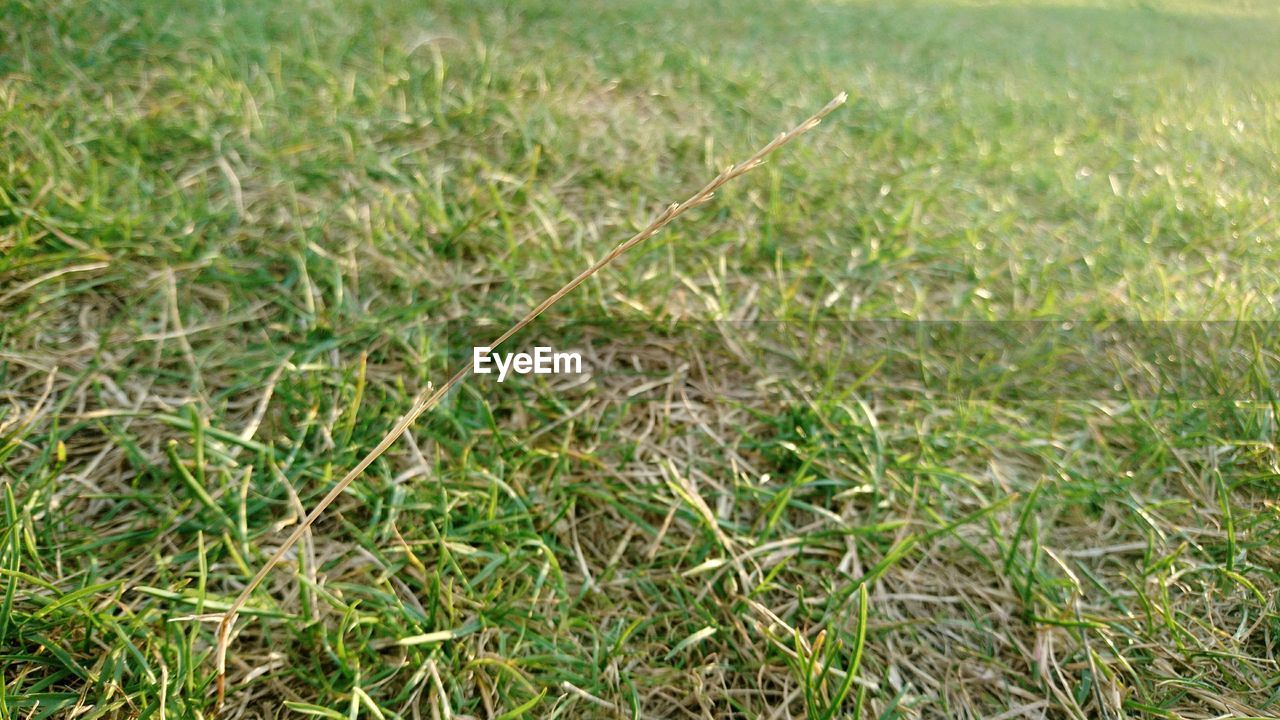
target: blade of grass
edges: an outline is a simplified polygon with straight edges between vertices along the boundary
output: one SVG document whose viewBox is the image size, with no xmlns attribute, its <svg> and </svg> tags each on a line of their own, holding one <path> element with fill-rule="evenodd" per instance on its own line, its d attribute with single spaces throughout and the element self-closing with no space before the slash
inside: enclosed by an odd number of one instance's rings
<svg viewBox="0 0 1280 720">
<path fill-rule="evenodd" d="M 866 584 L 861 584 L 858 591 L 858 622 L 852 655 L 844 680 L 834 696 L 831 702 L 822 716 L 823 720 L 828 720 L 835 717 L 848 694 L 859 672 L 866 643 L 868 611 L 868 592 Z M 850 717 L 855 718 L 861 717 L 863 691 L 861 687 L 855 703 L 855 708 Z"/>
<path fill-rule="evenodd" d="M 426 411 L 434 406 L 455 386 L 472 373 L 472 365 L 464 362 L 439 389 L 429 384 L 418 396 L 408 411 L 372 450 L 361 459 L 317 504 L 304 520 L 298 524 L 277 550 L 262 566 L 223 615 L 218 627 L 215 657 L 217 665 L 215 715 L 220 711 L 225 695 L 225 661 L 236 614 L 273 568 L 300 539 L 329 506 Z M 487 346 L 495 349 L 529 324 L 546 310 L 589 278 L 632 248 L 655 235 L 678 216 L 711 200 L 718 189 L 728 182 L 760 166 L 768 155 L 800 135 L 816 127 L 824 117 L 847 101 L 847 94 L 842 92 L 816 113 L 790 130 L 781 133 L 742 163 L 731 165 L 684 201 L 669 205 L 644 228 L 587 268 L 531 310 L 521 319 Z"/>
</svg>

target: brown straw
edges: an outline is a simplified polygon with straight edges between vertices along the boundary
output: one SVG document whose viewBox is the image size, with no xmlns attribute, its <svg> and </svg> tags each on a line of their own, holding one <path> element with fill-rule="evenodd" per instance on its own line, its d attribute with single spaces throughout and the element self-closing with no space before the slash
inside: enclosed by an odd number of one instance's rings
<svg viewBox="0 0 1280 720">
<path fill-rule="evenodd" d="M 444 384 L 435 389 L 429 384 L 417 397 L 408 411 L 370 452 L 366 454 L 316 505 L 257 572 L 220 618 L 217 634 L 216 657 L 217 669 L 215 715 L 220 711 L 225 695 L 226 655 L 236 617 L 254 591 L 332 503 L 425 412 L 433 407 L 454 387 L 472 373 L 473 366 L 467 361 Z M 779 135 L 758 150 L 747 160 L 727 168 L 686 200 L 669 205 L 651 221 L 649 225 L 583 271 L 535 307 L 487 347 L 495 349 L 534 320 L 551 306 L 586 280 L 632 248 L 653 236 L 673 220 L 688 210 L 709 201 L 721 186 L 759 166 L 771 153 L 800 135 L 817 126 L 823 118 L 847 100 L 847 94 L 841 92 L 819 111 L 792 129 Z"/>
</svg>

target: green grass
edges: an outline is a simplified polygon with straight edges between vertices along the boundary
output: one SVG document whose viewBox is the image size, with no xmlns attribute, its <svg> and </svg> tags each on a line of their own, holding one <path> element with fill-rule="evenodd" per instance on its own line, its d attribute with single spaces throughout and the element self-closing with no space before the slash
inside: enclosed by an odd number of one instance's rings
<svg viewBox="0 0 1280 720">
<path fill-rule="evenodd" d="M 1272 321 L 1280 289 L 1277 201 L 1280 139 L 1280 8 L 1260 0 L 829 2 L 297 2 L 14 2 L 0 12 L 0 718 L 210 717 L 213 625 L 182 618 L 223 609 L 299 518 L 450 364 L 674 201 L 844 89 L 852 101 L 820 128 L 567 298 L 522 339 L 585 349 L 591 379 L 471 380 L 369 470 L 252 599 L 230 653 L 227 717 L 1141 717 L 1280 716 L 1280 524 L 1275 332 Z M 1168 320 L 1220 320 L 1202 336 Z M 1063 340 L 1054 330 L 1066 319 L 1085 329 Z M 1121 342 L 1098 349 L 1117 318 Z M 996 351 L 967 355 L 974 335 Z"/>
</svg>

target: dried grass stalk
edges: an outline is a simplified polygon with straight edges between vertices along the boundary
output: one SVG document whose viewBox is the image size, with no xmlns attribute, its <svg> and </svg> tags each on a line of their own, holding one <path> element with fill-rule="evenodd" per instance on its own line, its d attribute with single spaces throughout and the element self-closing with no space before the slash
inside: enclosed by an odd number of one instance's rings
<svg viewBox="0 0 1280 720">
<path fill-rule="evenodd" d="M 425 412 L 433 407 L 454 387 L 472 373 L 472 365 L 467 361 L 442 385 L 434 389 L 430 383 L 417 397 L 408 411 L 372 450 L 363 457 L 316 505 L 301 523 L 297 525 L 271 557 L 258 571 L 223 614 L 211 616 L 219 619 L 215 654 L 217 666 L 215 715 L 220 711 L 225 695 L 226 655 L 236 617 L 254 591 L 331 504 Z M 684 201 L 669 205 L 644 228 L 587 268 L 535 307 L 487 347 L 495 349 L 529 324 L 546 310 L 586 280 L 632 248 L 650 238 L 685 211 L 710 201 L 721 186 L 759 166 L 774 151 L 819 124 L 824 117 L 847 101 L 847 94 L 840 93 L 818 112 L 790 130 L 780 134 L 745 161 L 729 167 Z"/>
</svg>

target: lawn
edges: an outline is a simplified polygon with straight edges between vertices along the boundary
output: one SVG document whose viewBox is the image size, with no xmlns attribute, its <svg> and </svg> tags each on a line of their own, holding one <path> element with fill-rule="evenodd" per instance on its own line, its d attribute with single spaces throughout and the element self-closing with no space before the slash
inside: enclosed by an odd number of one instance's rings
<svg viewBox="0 0 1280 720">
<path fill-rule="evenodd" d="M 0 19 L 0 719 L 213 717 L 216 623 L 198 618 L 226 609 L 301 518 L 409 409 L 416 395 L 659 212 L 846 90 L 848 104 L 570 294 L 510 344 L 581 350 L 584 374 L 468 378 L 357 479 L 248 599 L 227 655 L 225 718 L 919 718 L 1271 717 L 1280 715 L 1280 401 L 1274 387 L 1280 360 L 1280 5 L 1264 0 L 864 0 L 358 1 L 3 0 Z"/>
</svg>

